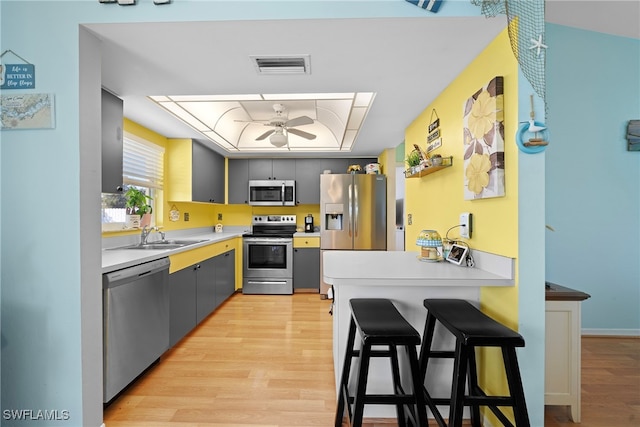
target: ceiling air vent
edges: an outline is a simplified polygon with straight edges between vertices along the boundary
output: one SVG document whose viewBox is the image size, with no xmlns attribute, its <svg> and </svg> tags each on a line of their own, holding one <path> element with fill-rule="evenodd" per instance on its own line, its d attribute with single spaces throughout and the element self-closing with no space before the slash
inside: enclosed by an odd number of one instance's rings
<svg viewBox="0 0 640 427">
<path fill-rule="evenodd" d="M 267 74 L 271 75 L 286 74 L 310 74 L 310 66 L 309 55 L 294 55 L 290 56 L 249 56 L 255 65 L 258 74 Z"/>
</svg>

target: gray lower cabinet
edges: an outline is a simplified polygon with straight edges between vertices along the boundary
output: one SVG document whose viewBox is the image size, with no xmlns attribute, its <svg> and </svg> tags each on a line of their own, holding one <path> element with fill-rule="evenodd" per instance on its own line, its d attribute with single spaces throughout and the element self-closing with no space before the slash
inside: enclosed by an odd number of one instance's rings
<svg viewBox="0 0 640 427">
<path fill-rule="evenodd" d="M 169 275 L 170 303 L 170 346 L 172 347 L 178 342 L 197 325 L 196 320 L 196 265 L 175 272 Z"/>
<path fill-rule="evenodd" d="M 175 272 L 169 275 L 170 303 L 170 346 L 174 346 L 178 342 L 212 312 L 235 291 L 235 249 L 224 253 Z"/>
<path fill-rule="evenodd" d="M 293 254 L 293 283 L 294 291 L 298 289 L 311 289 L 319 291 L 320 287 L 320 248 L 295 248 Z"/>
<path fill-rule="evenodd" d="M 219 306 L 235 292 L 235 250 L 231 250 L 214 258 L 215 264 L 215 309 Z"/>
<path fill-rule="evenodd" d="M 198 324 L 205 318 L 215 309 L 216 305 L 215 293 L 216 287 L 215 275 L 216 257 L 205 260 L 199 263 L 196 272 L 196 323 Z"/>
</svg>

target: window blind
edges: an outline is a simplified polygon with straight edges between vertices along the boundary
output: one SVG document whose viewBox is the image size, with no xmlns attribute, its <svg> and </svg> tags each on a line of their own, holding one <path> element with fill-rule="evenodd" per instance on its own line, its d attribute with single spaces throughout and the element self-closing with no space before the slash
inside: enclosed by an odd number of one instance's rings
<svg viewBox="0 0 640 427">
<path fill-rule="evenodd" d="M 159 189 L 163 189 L 164 161 L 164 148 L 155 144 L 141 140 L 135 139 L 129 135 L 125 135 L 123 141 L 123 183 L 143 187 Z"/>
</svg>

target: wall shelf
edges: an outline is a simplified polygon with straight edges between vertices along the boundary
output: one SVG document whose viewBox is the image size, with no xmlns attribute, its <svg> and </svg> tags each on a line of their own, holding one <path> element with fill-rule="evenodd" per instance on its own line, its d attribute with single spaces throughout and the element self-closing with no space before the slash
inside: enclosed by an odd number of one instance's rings
<svg viewBox="0 0 640 427">
<path fill-rule="evenodd" d="M 442 157 L 442 164 L 437 166 L 430 166 L 426 167 L 420 171 L 409 175 L 407 175 L 405 170 L 405 178 L 420 178 L 438 171 L 453 166 L 453 159 L 452 155 L 447 157 Z"/>
</svg>

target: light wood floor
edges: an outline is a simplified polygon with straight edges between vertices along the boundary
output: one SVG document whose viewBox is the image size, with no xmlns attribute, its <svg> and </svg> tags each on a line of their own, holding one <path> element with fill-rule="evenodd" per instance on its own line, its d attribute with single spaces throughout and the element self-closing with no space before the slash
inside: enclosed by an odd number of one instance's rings
<svg viewBox="0 0 640 427">
<path fill-rule="evenodd" d="M 570 426 L 593 427 L 635 427 L 640 426 L 640 338 L 582 337 L 582 403 L 581 424 L 574 424 L 570 420 L 568 407 L 545 407 L 545 427 L 565 427 Z"/>
<path fill-rule="evenodd" d="M 331 318 L 328 313 L 330 302 L 319 298 L 318 294 L 296 294 L 292 296 L 247 296 L 237 293 L 141 377 L 104 411 L 106 427 L 284 427 L 333 426 L 336 396 L 333 375 Z M 640 425 L 640 339 L 583 338 L 582 427 L 628 427 Z M 578 426 L 568 421 L 568 410 L 563 407 L 547 407 L 545 411 L 545 427 Z M 365 427 L 390 427 L 394 424 L 371 422 Z"/>
</svg>

